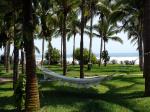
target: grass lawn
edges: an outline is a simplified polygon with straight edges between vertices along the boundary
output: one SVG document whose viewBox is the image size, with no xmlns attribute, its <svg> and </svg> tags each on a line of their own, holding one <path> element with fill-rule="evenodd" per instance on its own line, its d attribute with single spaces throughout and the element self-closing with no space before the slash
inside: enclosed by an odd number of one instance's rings
<svg viewBox="0 0 150 112">
<path fill-rule="evenodd" d="M 60 82 L 49 82 L 39 83 L 40 96 L 41 106 L 41 112 L 150 112 L 150 97 L 145 97 L 143 96 L 144 92 L 144 80 L 142 76 L 143 75 L 138 75 L 140 74 L 139 70 L 137 66 L 124 66 L 122 73 L 119 68 L 121 67 L 118 65 L 110 65 L 106 68 L 112 68 L 107 70 L 106 69 L 98 69 L 98 67 L 97 66 L 93 67 L 92 71 L 85 71 L 86 76 L 87 74 L 91 75 L 95 74 L 99 75 L 116 73 L 126 74 L 127 75 L 120 76 L 116 76 L 111 80 L 104 82 L 99 85 L 98 86 L 86 89 L 80 89 L 76 87 L 73 87 L 67 84 L 63 84 L 62 86 Z M 13 96 L 12 87 L 12 83 L 2 83 L 4 84 L 0 84 L 0 112 L 14 112 L 13 99 L 12 94 Z M 77 76 L 80 74 L 76 74 L 79 69 L 76 65 L 75 70 L 71 65 L 68 70 L 68 76 Z M 57 72 L 61 73 L 61 69 L 56 66 L 52 66 L 48 68 L 51 69 Z M 129 70 L 125 69 L 124 70 L 125 67 L 130 68 Z M 38 70 L 38 74 L 40 78 L 41 77 L 39 72 Z"/>
</svg>

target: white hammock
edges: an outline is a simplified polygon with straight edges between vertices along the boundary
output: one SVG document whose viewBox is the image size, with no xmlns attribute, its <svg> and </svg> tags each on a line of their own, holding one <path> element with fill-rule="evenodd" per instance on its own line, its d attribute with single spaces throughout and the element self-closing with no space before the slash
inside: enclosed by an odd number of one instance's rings
<svg viewBox="0 0 150 112">
<path fill-rule="evenodd" d="M 110 80 L 111 79 L 113 75 L 97 77 L 85 78 L 77 78 L 67 77 L 56 73 L 47 69 L 42 67 L 41 69 L 41 67 L 39 68 L 44 74 L 44 81 L 45 81 L 49 78 L 54 78 L 52 79 L 57 80 L 73 84 L 78 85 L 80 85 L 77 87 L 81 86 L 79 87 L 89 87 L 93 85 L 97 85 L 103 81 L 108 80 Z"/>
</svg>

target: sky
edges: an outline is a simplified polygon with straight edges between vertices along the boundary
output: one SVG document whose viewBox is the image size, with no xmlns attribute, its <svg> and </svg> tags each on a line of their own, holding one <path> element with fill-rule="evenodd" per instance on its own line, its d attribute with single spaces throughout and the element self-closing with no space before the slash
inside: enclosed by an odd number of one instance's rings
<svg viewBox="0 0 150 112">
<path fill-rule="evenodd" d="M 109 53 L 137 53 L 136 48 L 137 50 L 137 46 L 130 43 L 130 40 L 127 39 L 127 33 L 124 33 L 123 31 L 119 33 L 118 32 L 117 36 L 121 37 L 122 41 L 123 39 L 123 44 L 121 44 L 117 42 L 112 41 L 108 41 L 108 43 L 106 45 L 106 49 L 107 49 Z M 92 46 L 92 52 L 95 54 L 99 54 L 100 48 L 100 39 L 95 37 L 93 37 Z M 52 39 L 52 45 L 53 47 L 59 49 L 60 51 L 61 45 L 61 40 L 59 36 L 58 38 Z M 73 51 L 73 38 L 71 38 L 67 43 L 67 55 L 71 55 Z M 36 55 L 40 55 L 41 55 L 42 51 L 42 40 L 35 40 L 35 45 L 39 48 L 40 52 L 40 54 L 38 54 L 36 51 Z M 89 37 L 86 35 L 84 35 L 84 48 L 90 49 L 89 48 Z M 76 48 L 79 48 L 80 46 L 80 35 L 77 35 L 76 38 Z M 97 24 L 99 18 L 97 17 L 95 17 L 93 23 L 93 24 Z M 45 42 L 45 53 L 47 50 L 47 42 Z M 0 54 L 3 54 L 3 49 L 1 49 L 0 52 Z M 11 48 L 11 54 L 13 50 L 13 49 L 12 45 Z M 87 24 L 89 25 L 90 23 L 88 22 Z"/>
<path fill-rule="evenodd" d="M 108 41 L 108 44 L 107 42 L 106 47 L 109 53 L 137 53 L 136 48 L 137 50 L 137 46 L 130 43 L 130 40 L 127 39 L 127 33 L 122 32 L 118 34 L 117 35 L 121 37 L 123 41 L 123 44 L 121 44 L 117 42 L 112 41 Z M 92 43 L 92 52 L 95 54 L 99 54 L 100 48 L 100 39 L 94 37 Z M 73 38 L 71 38 L 70 41 L 67 41 L 67 55 L 71 55 L 73 50 Z M 57 39 L 52 39 L 52 45 L 53 47 L 59 49 L 59 51 L 61 47 L 61 43 L 60 38 L 55 38 Z M 36 55 L 41 55 L 42 51 L 42 40 L 35 40 L 35 45 L 39 48 L 40 52 L 40 54 L 36 53 Z M 90 49 L 89 48 L 89 37 L 86 35 L 84 35 L 84 48 Z M 76 48 L 79 48 L 80 46 L 80 35 L 77 35 L 76 38 Z M 47 50 L 47 42 L 45 42 L 45 53 Z M 1 49 L 0 52 L 0 54 L 3 54 L 3 49 Z M 12 45 L 11 48 L 11 52 L 12 54 L 13 47 Z"/>
<path fill-rule="evenodd" d="M 130 43 L 130 40 L 127 39 L 127 33 L 122 32 L 118 34 L 117 35 L 121 37 L 123 41 L 123 44 L 121 44 L 117 42 L 112 41 L 108 41 L 108 44 L 107 42 L 106 47 L 109 53 L 133 53 L 137 52 L 136 50 L 137 46 Z M 98 38 L 93 38 L 92 45 L 92 51 L 94 54 L 98 54 L 100 50 L 100 39 Z M 73 48 L 73 38 L 71 38 L 70 41 L 67 42 L 67 55 L 68 55 L 72 54 Z M 59 49 L 59 51 L 61 47 L 61 43 L 60 38 L 55 38 L 57 39 L 52 39 L 52 45 L 53 47 Z M 90 49 L 89 48 L 89 37 L 86 35 L 84 35 L 84 48 Z M 35 40 L 35 44 L 40 50 L 41 52 L 42 50 L 42 40 Z M 80 35 L 77 35 L 76 38 L 76 45 L 75 43 L 76 48 L 79 48 L 80 46 Z M 47 42 L 45 42 L 45 51 L 47 51 Z"/>
</svg>

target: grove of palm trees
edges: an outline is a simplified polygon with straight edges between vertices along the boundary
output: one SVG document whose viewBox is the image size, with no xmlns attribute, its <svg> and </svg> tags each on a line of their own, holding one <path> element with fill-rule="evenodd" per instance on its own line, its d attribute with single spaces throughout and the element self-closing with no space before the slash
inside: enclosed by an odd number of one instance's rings
<svg viewBox="0 0 150 112">
<path fill-rule="evenodd" d="M 1 0 L 0 3 L 0 82 L 0 112 L 129 112 L 150 112 L 150 38 L 150 0 L 65 0 Z M 127 40 L 136 46 L 138 55 L 136 60 L 122 60 L 118 62 L 119 57 L 112 60 L 111 51 L 107 46 L 113 41 L 126 46 L 123 37 L 119 36 L 118 34 L 123 32 L 127 34 Z M 72 49 L 71 58 L 71 62 L 68 61 L 68 48 Z M 54 47 L 54 38 L 60 45 L 58 49 Z M 40 41 L 42 45 L 36 45 L 36 40 Z M 71 47 L 66 44 L 72 40 Z M 80 40 L 80 44 L 76 44 L 76 39 Z M 93 52 L 93 50 L 97 51 L 98 55 Z M 96 38 L 98 42 L 92 42 Z M 98 46 L 96 50 L 93 45 Z M 40 60 L 38 60 L 38 56 L 40 53 Z M 88 43 L 84 40 L 89 40 L 89 43 Z"/>
</svg>

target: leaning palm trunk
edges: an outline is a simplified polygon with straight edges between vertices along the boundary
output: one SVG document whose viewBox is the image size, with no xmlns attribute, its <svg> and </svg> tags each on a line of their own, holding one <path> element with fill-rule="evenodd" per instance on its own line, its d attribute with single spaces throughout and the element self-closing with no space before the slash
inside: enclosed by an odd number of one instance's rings
<svg viewBox="0 0 150 112">
<path fill-rule="evenodd" d="M 144 25 L 143 30 L 144 28 L 143 35 L 144 39 L 143 37 L 144 47 L 144 69 L 145 85 L 145 96 L 150 96 L 150 32 L 149 34 L 150 30 L 150 12 L 149 14 L 150 10 L 150 0 L 145 0 L 144 3 Z"/>
<path fill-rule="evenodd" d="M 100 46 L 100 55 L 99 59 L 100 57 L 99 62 L 99 66 L 100 68 L 102 61 L 101 63 L 102 59 L 102 54 L 103 44 L 103 40 L 101 36 L 101 38 L 100 41 L 101 39 Z"/>
<path fill-rule="evenodd" d="M 40 108 L 39 94 L 38 90 L 38 86 L 36 74 L 36 70 L 35 55 L 34 43 L 33 36 L 33 25 L 32 8 L 32 0 L 23 0 L 23 31 L 24 43 L 26 55 L 26 87 L 25 94 L 26 92 L 25 105 L 25 111 L 28 112 L 38 112 Z"/>
<path fill-rule="evenodd" d="M 83 41 L 84 29 L 85 19 L 84 15 L 85 11 L 84 4 L 85 6 L 85 0 L 82 0 L 81 9 L 82 13 L 81 18 L 81 35 L 80 48 L 80 78 L 84 78 L 84 62 L 83 59 L 84 61 L 83 54 Z"/>
</svg>

